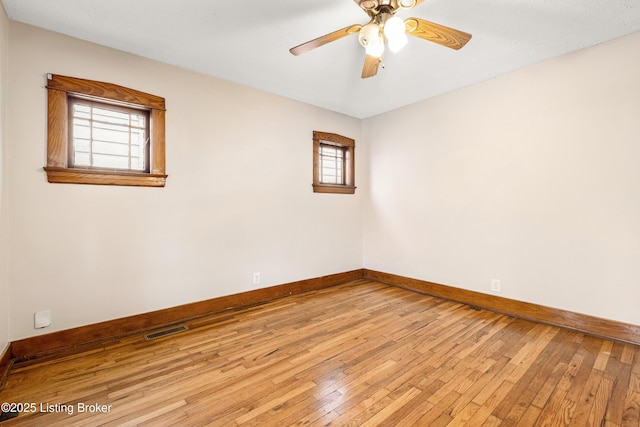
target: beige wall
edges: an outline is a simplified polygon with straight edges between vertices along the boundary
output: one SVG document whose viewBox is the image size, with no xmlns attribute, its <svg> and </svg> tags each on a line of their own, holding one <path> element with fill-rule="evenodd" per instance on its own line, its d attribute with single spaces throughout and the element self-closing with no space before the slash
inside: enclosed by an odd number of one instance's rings
<svg viewBox="0 0 640 427">
<path fill-rule="evenodd" d="M 492 277 L 502 279 L 502 296 L 640 325 L 640 113 L 640 33 L 532 66 L 526 69 L 365 121 L 364 126 L 370 192 L 364 203 L 364 267 L 488 293 Z"/>
<path fill-rule="evenodd" d="M 14 189 L 10 201 L 10 298 L 11 340 L 268 286 L 360 268 L 362 263 L 361 188 L 352 196 L 312 193 L 312 130 L 341 133 L 361 143 L 361 121 L 314 107 L 11 21 L 10 32 L 10 120 L 11 162 L 8 175 Z M 165 189 L 49 184 L 42 170 L 46 159 L 46 72 L 115 83 L 164 97 L 167 105 L 167 185 Z M 37 331 L 33 329 L 33 312 L 46 309 L 52 310 L 53 326 Z M 253 271 L 261 271 L 262 283 L 252 285 Z"/>
<path fill-rule="evenodd" d="M 7 149 L 7 108 L 8 40 L 9 22 L 3 7 L 0 2 L 0 356 L 9 341 L 9 303 L 8 280 L 8 248 L 7 223 L 8 217 L 7 205 L 8 186 L 6 173 Z"/>
</svg>

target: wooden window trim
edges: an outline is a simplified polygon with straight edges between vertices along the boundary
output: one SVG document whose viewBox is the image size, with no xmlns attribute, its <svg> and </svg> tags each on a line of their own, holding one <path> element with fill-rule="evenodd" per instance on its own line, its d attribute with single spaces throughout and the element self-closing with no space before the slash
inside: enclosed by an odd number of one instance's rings
<svg viewBox="0 0 640 427">
<path fill-rule="evenodd" d="M 313 192 L 320 193 L 354 194 L 356 189 L 355 182 L 355 140 L 338 134 L 323 132 L 313 131 Z M 320 177 L 320 148 L 321 142 L 327 142 L 335 144 L 337 146 L 345 148 L 347 157 L 345 160 L 345 166 L 346 170 L 344 176 L 345 184 L 332 184 L 322 183 Z"/>
<path fill-rule="evenodd" d="M 64 183 L 110 185 L 164 187 L 166 182 L 165 157 L 165 102 L 164 98 L 109 83 L 56 75 L 49 75 L 47 84 L 48 98 L 48 120 L 47 165 L 44 169 L 47 174 L 48 181 L 52 183 Z M 122 105 L 149 111 L 151 147 L 150 162 L 150 173 L 144 172 L 113 170 L 96 170 L 68 167 L 69 137 L 68 100 L 70 96 L 82 97 L 115 105 Z"/>
</svg>

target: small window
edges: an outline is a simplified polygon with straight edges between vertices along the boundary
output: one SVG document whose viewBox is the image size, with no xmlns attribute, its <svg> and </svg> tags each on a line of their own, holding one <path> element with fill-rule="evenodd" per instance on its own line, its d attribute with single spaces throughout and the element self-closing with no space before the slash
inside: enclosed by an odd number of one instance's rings
<svg viewBox="0 0 640 427">
<path fill-rule="evenodd" d="M 355 140 L 337 134 L 314 131 L 313 138 L 313 152 L 314 156 L 313 161 L 313 186 L 314 192 L 352 194 L 355 192 L 354 170 L 354 156 Z"/>
<path fill-rule="evenodd" d="M 165 104 L 163 98 L 108 83 L 55 75 L 48 75 L 48 135 L 46 172 L 49 182 L 64 183 L 143 186 L 163 187 L 166 181 L 165 164 Z"/>
</svg>

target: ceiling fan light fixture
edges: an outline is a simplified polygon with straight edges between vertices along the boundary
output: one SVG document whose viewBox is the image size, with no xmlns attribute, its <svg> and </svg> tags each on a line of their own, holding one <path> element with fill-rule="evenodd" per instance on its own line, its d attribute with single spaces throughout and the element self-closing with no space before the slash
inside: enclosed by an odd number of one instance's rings
<svg viewBox="0 0 640 427">
<path fill-rule="evenodd" d="M 408 40 L 405 30 L 405 23 L 401 18 L 397 16 L 393 16 L 386 21 L 384 25 L 384 34 L 387 40 L 388 40 L 389 48 L 394 53 L 399 51 L 407 44 Z"/>
<path fill-rule="evenodd" d="M 405 33 L 402 36 L 394 39 L 388 39 L 389 51 L 390 49 L 393 53 L 397 53 L 408 43 L 408 39 Z"/>
<path fill-rule="evenodd" d="M 370 23 L 362 27 L 359 32 L 358 37 L 359 42 L 363 47 L 367 48 L 369 45 L 377 43 L 380 36 L 380 30 L 378 25 L 374 22 L 370 22 Z"/>
<path fill-rule="evenodd" d="M 379 34 L 375 42 L 371 43 L 366 46 L 366 54 L 373 57 L 380 58 L 383 54 L 385 45 L 383 37 Z"/>
</svg>

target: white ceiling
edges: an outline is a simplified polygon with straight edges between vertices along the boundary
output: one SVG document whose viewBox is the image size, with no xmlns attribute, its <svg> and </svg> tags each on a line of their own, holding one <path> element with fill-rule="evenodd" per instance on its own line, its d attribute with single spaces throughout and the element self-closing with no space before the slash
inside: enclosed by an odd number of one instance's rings
<svg viewBox="0 0 640 427">
<path fill-rule="evenodd" d="M 360 78 L 365 53 L 354 36 L 349 36 L 297 57 L 288 52 L 289 48 L 351 24 L 368 22 L 368 18 L 353 0 L 266 0 L 240 1 L 202 0 L 2 0 L 8 16 L 12 19 L 287 97 L 359 118 L 365 118 L 450 91 L 492 78 L 537 62 L 635 32 L 640 30 L 640 0 L 427 0 L 413 10 L 397 12 L 402 17 L 415 16 L 471 33 L 474 38 L 461 50 L 457 51 L 413 37 L 402 51 L 396 54 L 387 53 L 377 76 L 364 80 Z"/>
</svg>

